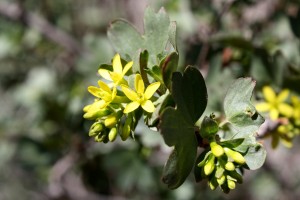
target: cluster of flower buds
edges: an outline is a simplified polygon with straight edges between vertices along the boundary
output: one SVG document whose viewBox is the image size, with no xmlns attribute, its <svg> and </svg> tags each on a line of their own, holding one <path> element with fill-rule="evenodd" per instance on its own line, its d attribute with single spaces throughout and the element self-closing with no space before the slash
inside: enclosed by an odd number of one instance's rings
<svg viewBox="0 0 300 200">
<path fill-rule="evenodd" d="M 133 115 L 130 114 L 126 116 L 123 115 L 122 111 L 117 111 L 119 112 L 116 112 L 99 119 L 90 127 L 89 134 L 90 137 L 94 137 L 96 142 L 102 142 L 107 143 L 108 141 L 113 142 L 116 138 L 118 134 L 118 132 L 122 140 L 126 140 L 132 133 L 133 127 L 135 123 L 135 119 Z"/>
<path fill-rule="evenodd" d="M 102 78 L 109 82 L 109 84 L 101 80 L 98 81 L 99 87 L 91 86 L 87 87 L 89 92 L 96 97 L 93 103 L 88 105 L 83 108 L 84 113 L 84 118 L 91 120 L 95 120 L 94 124 L 90 127 L 89 136 L 94 137 L 96 142 L 103 142 L 114 141 L 119 133 L 122 140 L 126 140 L 129 136 L 133 134 L 133 131 L 138 121 L 136 112 L 140 106 L 148 113 L 154 112 L 155 107 L 152 101 L 150 100 L 156 91 L 160 86 L 160 82 L 155 82 L 151 84 L 145 89 L 144 82 L 140 74 L 137 73 L 132 75 L 134 79 L 134 86 L 130 86 L 128 82 L 128 74 L 134 62 L 127 62 L 123 68 L 121 59 L 118 53 L 113 57 L 112 66 L 100 68 L 98 72 Z"/>
<path fill-rule="evenodd" d="M 201 125 L 200 132 L 201 137 L 209 141 L 209 145 L 207 149 L 200 154 L 198 161 L 197 170 L 200 170 L 198 179 L 208 179 L 209 186 L 213 190 L 220 186 L 221 189 L 226 193 L 235 188 L 237 183 L 242 183 L 242 175 L 239 173 L 241 168 L 246 163 L 245 159 L 241 153 L 231 148 L 231 147 L 228 143 L 216 142 L 217 134 L 218 130 L 219 132 L 219 127 L 217 123 L 214 119 L 214 115 L 204 118 Z"/>
<path fill-rule="evenodd" d="M 208 152 L 204 152 L 203 160 L 196 165 L 200 168 L 201 172 L 201 179 L 208 179 L 209 185 L 212 190 L 213 190 L 220 186 L 222 190 L 226 193 L 235 188 L 237 183 L 242 183 L 242 175 L 238 172 L 240 167 L 245 164 L 245 159 L 242 154 L 228 147 L 223 147 L 215 141 L 211 141 L 210 144 L 210 149 Z"/>
</svg>

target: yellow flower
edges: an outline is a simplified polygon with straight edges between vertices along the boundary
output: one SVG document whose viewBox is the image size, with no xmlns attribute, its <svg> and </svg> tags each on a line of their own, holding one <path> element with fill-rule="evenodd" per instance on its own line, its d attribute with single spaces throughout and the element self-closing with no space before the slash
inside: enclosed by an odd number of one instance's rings
<svg viewBox="0 0 300 200">
<path fill-rule="evenodd" d="M 120 55 L 118 54 L 116 54 L 113 59 L 112 63 L 113 69 L 113 71 L 110 71 L 106 69 L 99 69 L 98 72 L 104 79 L 108 80 L 113 81 L 115 87 L 116 86 L 120 84 L 127 84 L 126 80 L 123 78 L 130 68 L 132 67 L 133 63 L 132 61 L 127 63 L 123 69 L 121 62 Z"/>
<path fill-rule="evenodd" d="M 132 101 L 131 103 L 127 104 L 124 110 L 124 113 L 129 113 L 135 110 L 140 106 L 146 111 L 150 113 L 154 112 L 155 108 L 151 100 L 149 100 L 160 86 L 160 82 L 156 82 L 149 85 L 145 91 L 144 83 L 140 74 L 136 74 L 134 84 L 136 92 L 131 89 L 126 85 L 121 85 L 122 90 L 127 97 Z"/>
<path fill-rule="evenodd" d="M 89 86 L 88 89 L 89 92 L 96 97 L 100 98 L 101 99 L 107 104 L 108 104 L 113 101 L 116 96 L 116 87 L 115 89 L 114 87 L 112 91 L 109 86 L 105 83 L 104 82 L 99 80 L 98 82 L 99 88 L 94 86 Z"/>
<path fill-rule="evenodd" d="M 293 105 L 294 113 L 293 111 L 293 116 L 296 121 L 300 120 L 300 99 L 296 96 L 292 96 L 291 99 Z"/>
<path fill-rule="evenodd" d="M 276 94 L 272 88 L 268 86 L 264 86 L 266 87 L 263 87 L 263 94 L 266 101 L 267 102 L 263 102 L 256 104 L 256 109 L 261 112 L 269 112 L 270 117 L 273 121 L 274 120 L 278 119 L 279 115 L 280 114 L 281 114 L 287 117 L 291 117 L 293 113 L 293 109 L 291 106 L 284 102 L 288 97 L 289 95 L 289 90 L 286 89 L 282 91 L 277 95 Z"/>
</svg>

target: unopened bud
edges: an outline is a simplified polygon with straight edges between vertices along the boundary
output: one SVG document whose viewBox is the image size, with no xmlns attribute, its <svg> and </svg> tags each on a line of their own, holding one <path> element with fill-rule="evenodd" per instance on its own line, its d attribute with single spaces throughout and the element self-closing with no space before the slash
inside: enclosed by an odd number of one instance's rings
<svg viewBox="0 0 300 200">
<path fill-rule="evenodd" d="M 226 147 L 225 146 L 224 150 L 227 156 L 233 159 L 236 163 L 243 164 L 246 162 L 244 157 L 238 152 L 232 150 Z"/>
<path fill-rule="evenodd" d="M 207 174 L 207 176 L 211 174 L 215 168 L 215 162 L 214 164 L 215 158 L 216 157 L 211 154 L 209 157 L 207 162 L 204 166 L 204 172 L 206 176 Z"/>
<path fill-rule="evenodd" d="M 85 109 L 83 109 L 86 113 L 82 116 L 86 119 L 87 119 L 91 120 L 103 117 L 108 115 L 112 113 L 112 111 L 111 110 L 106 108 L 98 110 L 94 111 L 96 110 L 92 110 L 88 109 L 92 106 L 89 105 L 83 108 Z M 87 107 L 89 108 L 86 108 Z M 85 111 L 86 110 L 88 111 Z"/>
<path fill-rule="evenodd" d="M 215 142 L 211 142 L 210 145 L 212 153 L 217 157 L 219 157 L 223 155 L 224 153 L 223 147 L 218 144 Z"/>
<path fill-rule="evenodd" d="M 120 118 L 122 114 L 122 112 L 118 111 L 120 112 L 114 113 L 110 115 L 105 119 L 104 123 L 106 127 L 111 128 L 115 126 L 118 122 L 118 121 Z"/>
<path fill-rule="evenodd" d="M 223 175 L 219 178 L 217 178 L 217 181 L 219 185 L 223 185 L 226 179 L 227 178 Z"/>
<path fill-rule="evenodd" d="M 225 169 L 229 171 L 234 171 L 235 169 L 235 165 L 231 162 L 227 162 L 225 165 Z"/>
<path fill-rule="evenodd" d="M 91 127 L 89 132 L 89 136 L 92 137 L 98 134 L 103 130 L 104 126 L 104 125 L 98 122 L 95 122 Z"/>
<path fill-rule="evenodd" d="M 218 183 L 215 177 L 214 177 L 210 180 L 209 181 L 209 186 L 211 190 L 215 190 L 217 188 L 218 184 Z"/>
<path fill-rule="evenodd" d="M 132 116 L 129 115 L 126 119 L 124 125 L 122 129 L 122 131 L 120 135 L 122 140 L 125 141 L 129 136 L 131 132 Z"/>
<path fill-rule="evenodd" d="M 228 178 L 227 182 L 228 188 L 232 190 L 233 189 L 235 189 L 236 185 L 236 184 L 233 180 L 229 180 Z"/>
<path fill-rule="evenodd" d="M 113 129 L 112 127 L 108 135 L 108 137 L 109 141 L 112 142 L 116 139 L 117 135 L 117 129 L 115 126 Z"/>
<path fill-rule="evenodd" d="M 215 120 L 214 120 L 209 117 L 205 116 L 205 117 L 202 122 L 200 130 L 200 134 L 203 138 L 207 138 L 213 136 L 217 133 L 219 129 L 218 125 Z"/>
</svg>

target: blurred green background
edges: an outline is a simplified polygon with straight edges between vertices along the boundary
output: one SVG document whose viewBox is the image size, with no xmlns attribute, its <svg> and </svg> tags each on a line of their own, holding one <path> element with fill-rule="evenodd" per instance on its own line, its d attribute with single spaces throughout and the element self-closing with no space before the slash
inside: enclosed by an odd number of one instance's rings
<svg viewBox="0 0 300 200">
<path fill-rule="evenodd" d="M 218 189 L 212 192 L 205 183 L 195 183 L 192 175 L 179 189 L 172 191 L 167 189 L 160 179 L 161 171 L 171 149 L 164 144 L 161 135 L 140 124 L 136 131 L 137 141 L 116 142 L 107 144 L 97 143 L 88 137 L 88 132 L 91 122 L 84 120 L 82 108 L 94 99 L 87 91 L 87 86 L 96 85 L 98 64 L 109 63 L 115 53 L 105 33 L 110 22 L 118 18 L 124 18 L 134 24 L 139 31 L 143 31 L 143 11 L 147 5 L 156 10 L 163 6 L 173 21 L 177 21 L 178 29 L 178 41 L 180 52 L 180 66 L 196 65 L 207 78 L 207 85 L 209 92 L 209 105 L 207 112 L 221 112 L 223 97 L 230 83 L 236 78 L 242 76 L 253 76 L 257 81 L 258 89 L 267 84 L 274 84 L 278 87 L 288 87 L 299 93 L 300 55 L 300 46 L 299 42 L 300 26 L 299 1 L 269 0 L 99 0 L 0 0 L 0 192 L 0 200 L 34 200 L 53 199 L 57 200 L 106 199 L 253 199 L 257 200 L 274 199 L 300 199 L 300 173 L 299 140 L 294 141 L 293 149 L 279 148 L 275 150 L 270 149 L 269 140 L 263 141 L 269 153 L 265 165 L 257 171 L 245 172 L 245 181 L 227 196 Z"/>
</svg>

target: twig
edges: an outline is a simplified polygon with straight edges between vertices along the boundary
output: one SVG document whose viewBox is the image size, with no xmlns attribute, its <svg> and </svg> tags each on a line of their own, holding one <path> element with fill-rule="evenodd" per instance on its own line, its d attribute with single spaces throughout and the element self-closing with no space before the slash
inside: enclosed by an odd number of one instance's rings
<svg viewBox="0 0 300 200">
<path fill-rule="evenodd" d="M 66 49 L 69 52 L 77 54 L 82 52 L 82 49 L 79 43 L 71 36 L 70 35 L 51 24 L 45 19 L 41 16 L 27 11 L 23 9 L 22 8 L 19 4 L 13 3 L 0 3 L 0 15 L 1 15 L 11 20 L 15 21 L 20 22 L 31 28 L 35 29 L 47 38 Z"/>
</svg>

